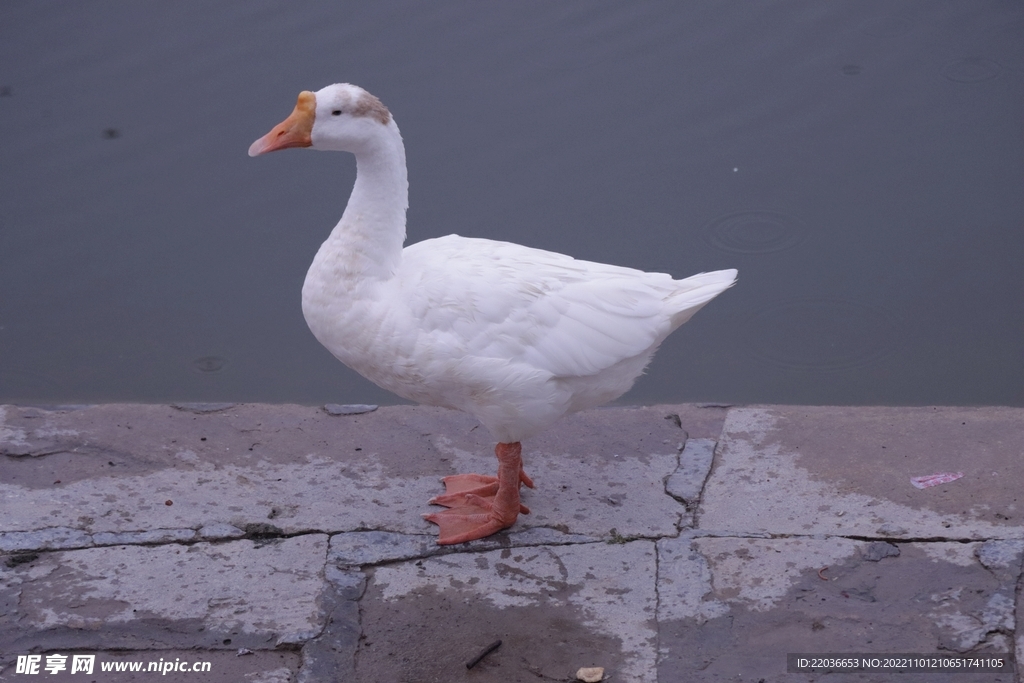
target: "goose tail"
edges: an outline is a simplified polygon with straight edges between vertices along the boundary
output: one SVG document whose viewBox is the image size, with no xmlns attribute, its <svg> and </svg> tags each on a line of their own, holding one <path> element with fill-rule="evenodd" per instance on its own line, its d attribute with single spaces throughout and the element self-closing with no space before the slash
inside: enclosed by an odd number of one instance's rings
<svg viewBox="0 0 1024 683">
<path fill-rule="evenodd" d="M 690 319 L 690 317 L 711 300 L 736 283 L 738 270 L 734 269 L 727 269 L 717 271 L 702 273 L 680 280 L 676 281 L 677 289 L 666 299 L 674 311 L 672 315 L 672 327 L 675 329 Z"/>
</svg>

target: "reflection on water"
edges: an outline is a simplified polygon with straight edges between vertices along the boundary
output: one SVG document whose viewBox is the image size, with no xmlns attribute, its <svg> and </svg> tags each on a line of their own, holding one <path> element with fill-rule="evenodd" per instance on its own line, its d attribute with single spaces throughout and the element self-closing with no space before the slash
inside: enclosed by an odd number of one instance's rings
<svg viewBox="0 0 1024 683">
<path fill-rule="evenodd" d="M 355 3 L 130 3 L 0 3 L 0 373 L 0 401 L 217 400 L 384 403 L 395 400 L 336 363 L 311 337 L 299 311 L 299 291 L 308 263 L 341 212 L 355 173 L 351 157 L 292 151 L 254 161 L 245 156 L 248 144 L 289 112 L 299 91 L 345 80 L 363 85 L 390 106 L 407 142 L 411 185 L 410 242 L 450 233 L 505 240 L 681 277 L 705 270 L 738 267 L 740 282 L 670 338 L 626 402 L 685 401 L 1024 405 L 1024 294 L 1019 273 L 1024 252 L 1021 123 L 1024 104 L 1024 7 L 1018 3 L 910 1 L 731 3 Z"/>
<path fill-rule="evenodd" d="M 193 363 L 194 366 L 199 372 L 210 373 L 218 372 L 223 369 L 227 362 L 225 358 L 214 356 L 206 356 L 196 359 Z"/>
</svg>

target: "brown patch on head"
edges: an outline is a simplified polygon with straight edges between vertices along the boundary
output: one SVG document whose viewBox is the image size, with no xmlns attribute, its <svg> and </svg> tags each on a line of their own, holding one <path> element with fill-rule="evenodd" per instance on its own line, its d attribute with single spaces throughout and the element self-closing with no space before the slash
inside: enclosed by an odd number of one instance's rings
<svg viewBox="0 0 1024 683">
<path fill-rule="evenodd" d="M 374 118 L 383 125 L 387 125 L 390 120 L 390 112 L 378 98 L 369 93 L 364 91 L 359 97 L 355 103 L 352 112 L 353 116 L 368 116 Z"/>
</svg>

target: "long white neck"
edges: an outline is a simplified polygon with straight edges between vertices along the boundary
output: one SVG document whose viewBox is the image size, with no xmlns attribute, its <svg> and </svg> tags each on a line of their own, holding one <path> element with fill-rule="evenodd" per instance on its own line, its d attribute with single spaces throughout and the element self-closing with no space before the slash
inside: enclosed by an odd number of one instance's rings
<svg viewBox="0 0 1024 683">
<path fill-rule="evenodd" d="M 324 268 L 332 277 L 386 280 L 393 276 L 401 261 L 403 245 L 406 237 L 406 213 L 408 206 L 408 182 L 404 146 L 397 127 L 392 120 L 355 152 L 357 164 L 357 177 L 343 216 L 319 251 L 313 267 Z"/>
</svg>

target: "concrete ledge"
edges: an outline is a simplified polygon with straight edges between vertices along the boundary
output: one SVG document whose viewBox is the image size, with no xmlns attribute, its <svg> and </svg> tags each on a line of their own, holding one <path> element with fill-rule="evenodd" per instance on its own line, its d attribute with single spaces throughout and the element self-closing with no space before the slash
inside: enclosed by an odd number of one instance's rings
<svg viewBox="0 0 1024 683">
<path fill-rule="evenodd" d="M 601 409 L 573 416 L 524 446 L 524 464 L 539 486 L 523 495 L 532 512 L 503 534 L 454 548 L 436 546 L 433 527 L 419 518 L 447 473 L 494 470 L 493 443 L 469 417 L 443 410 L 395 405 L 369 412 L 284 405 L 185 404 L 79 406 L 59 408 L 0 406 L 0 680 L 21 680 L 12 667 L 18 655 L 89 651 L 106 662 L 188 657 L 212 662 L 211 681 L 462 680 L 467 661 L 496 639 L 504 643 L 469 672 L 475 681 L 568 680 L 580 666 L 604 666 L 611 681 L 795 680 L 785 671 L 787 651 L 1024 653 L 1021 614 L 1024 513 L 1020 482 L 1024 481 L 1024 410 L 1004 408 L 653 407 Z M 911 477 L 963 471 L 963 477 L 924 490 L 912 486 Z M 1023 682 L 1014 672 L 984 673 L 986 681 Z M 164 680 L 195 680 L 195 674 L 170 672 Z"/>
</svg>

